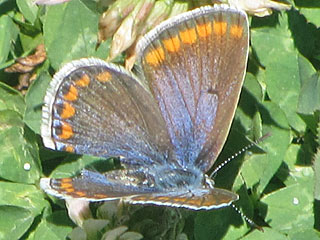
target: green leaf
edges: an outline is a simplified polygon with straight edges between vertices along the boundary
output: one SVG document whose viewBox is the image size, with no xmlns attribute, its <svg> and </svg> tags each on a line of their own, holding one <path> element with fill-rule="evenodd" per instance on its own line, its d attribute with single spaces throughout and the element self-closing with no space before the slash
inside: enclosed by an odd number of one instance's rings
<svg viewBox="0 0 320 240">
<path fill-rule="evenodd" d="M 49 240 L 55 240 L 57 239 L 62 240 L 66 239 L 69 233 L 71 232 L 72 228 L 72 223 L 67 216 L 64 211 L 56 211 L 49 216 L 41 221 L 41 222 L 37 227 L 32 238 L 27 239 L 30 240 L 40 240 L 44 239 Z"/>
<path fill-rule="evenodd" d="M 0 83 L 0 111 L 3 110 L 13 110 L 21 114 L 23 114 L 25 110 L 25 103 L 22 95 L 17 91 L 5 84 L 1 82 Z"/>
<path fill-rule="evenodd" d="M 35 20 L 37 19 L 38 7 L 33 1 L 27 0 L 17 0 L 16 2 L 19 8 L 19 9 L 25 18 L 27 20 L 32 24 L 34 24 Z"/>
<path fill-rule="evenodd" d="M 305 229 L 297 230 L 296 232 L 289 234 L 289 236 L 291 239 L 300 240 L 306 240 L 304 239 L 313 240 L 318 240 L 320 239 L 320 235 L 319 232 L 311 228 L 307 229 Z"/>
<path fill-rule="evenodd" d="M 0 0 L 0 5 L 8 1 L 11 1 L 9 0 Z"/>
<path fill-rule="evenodd" d="M 22 207 L 1 205 L 3 206 L 0 206 L 0 216 L 1 214 L 0 223 L 0 239 L 20 239 L 22 236 L 28 229 L 31 225 L 33 221 L 34 217 L 32 216 L 30 211 Z"/>
<path fill-rule="evenodd" d="M 317 153 L 314 158 L 313 165 L 315 177 L 315 183 L 314 181 L 315 187 L 314 192 L 314 196 L 316 200 L 320 201 L 320 149 L 318 149 Z"/>
<path fill-rule="evenodd" d="M 49 206 L 49 203 L 42 197 L 44 196 L 43 192 L 36 187 L 32 185 L 23 184 L 6 182 L 0 182 L 0 206 L 14 206 L 23 208 L 29 211 L 29 215 L 33 218 L 38 216 L 42 213 L 43 209 Z"/>
<path fill-rule="evenodd" d="M 315 70 L 312 65 L 307 59 L 302 56 L 299 56 L 299 64 L 301 84 L 301 88 L 298 105 L 298 110 L 300 113 L 307 114 L 311 114 L 317 110 L 320 110 L 320 76 Z"/>
<path fill-rule="evenodd" d="M 25 33 L 20 32 L 19 37 L 23 50 L 24 48 L 25 53 L 32 53 L 33 50 L 39 45 L 43 43 L 43 37 L 41 33 L 35 35 L 35 36 L 31 34 L 32 35 L 23 34 Z"/>
<path fill-rule="evenodd" d="M 266 216 L 266 220 L 273 229 L 290 235 L 302 231 L 313 228 L 314 221 L 313 208 L 313 172 L 311 167 L 301 167 L 299 171 L 301 172 L 299 177 L 295 177 L 296 183 L 269 194 L 262 198 L 262 202 L 268 206 L 268 211 Z"/>
<path fill-rule="evenodd" d="M 320 9 L 318 8 L 301 8 L 300 11 L 307 19 L 308 21 L 313 23 L 314 24 L 318 27 L 320 27 Z"/>
<path fill-rule="evenodd" d="M 194 236 L 196 240 L 208 239 L 208 236 L 214 236 L 214 239 L 238 239 L 245 234 L 248 230 L 241 219 L 240 215 L 234 211 L 231 207 L 227 207 L 229 208 L 217 209 L 210 211 L 202 211 L 197 214 L 195 219 L 194 228 Z"/>
<path fill-rule="evenodd" d="M 266 68 L 266 86 L 268 95 L 273 102 L 278 104 L 285 113 L 291 126 L 297 130 L 302 132 L 305 127 L 304 123 L 296 112 L 299 98 L 300 81 L 299 76 L 298 58 L 299 54 L 296 48 L 293 40 L 291 34 L 288 29 L 288 17 L 285 13 L 281 15 L 278 15 L 278 22 L 276 27 L 268 27 L 252 29 L 251 32 L 252 33 L 251 38 L 253 46 L 261 64 Z"/>
<path fill-rule="evenodd" d="M 33 183 L 39 179 L 40 175 L 40 163 L 37 143 L 35 134 L 28 128 L 24 124 L 19 114 L 10 110 L 0 111 L 0 150 L 1 154 L 0 165 L 0 177 L 11 181 L 25 183 Z"/>
<path fill-rule="evenodd" d="M 123 234 L 122 234 L 119 239 L 120 240 L 138 240 L 143 239 L 143 236 L 141 234 L 134 232 L 127 232 Z M 188 239 L 186 235 L 184 234 L 180 234 L 177 239 L 178 240 L 186 240 Z"/>
<path fill-rule="evenodd" d="M 251 156 L 249 155 L 247 159 L 244 162 L 241 168 L 241 174 L 237 177 L 241 184 L 242 180 L 239 179 L 244 179 L 247 186 L 252 187 L 258 184 L 257 192 L 260 194 L 264 191 L 269 182 L 277 171 L 281 164 L 284 159 L 286 152 L 290 142 L 290 135 L 289 128 L 286 117 L 283 112 L 278 106 L 274 104 L 266 101 L 260 109 L 261 116 L 264 123 L 263 130 L 264 134 L 269 133 L 272 135 L 266 139 L 261 143 L 259 144 L 266 153 L 264 154 L 255 154 Z"/>
<path fill-rule="evenodd" d="M 109 222 L 108 220 L 96 219 L 87 219 L 89 220 L 85 220 L 83 224 L 83 228 L 85 231 L 88 239 L 109 239 L 106 235 L 103 238 L 101 233 L 105 227 L 106 228 L 108 226 Z M 116 231 L 118 229 L 123 229 L 120 227 L 111 231 Z M 110 237 L 110 239 L 118 239 L 119 238 L 114 238 Z M 112 232 L 110 231 L 106 233 L 110 233 Z M 127 229 L 123 230 L 126 231 L 126 230 Z"/>
<path fill-rule="evenodd" d="M 7 59 L 9 53 L 13 42 L 15 42 L 18 35 L 18 31 L 19 31 L 17 27 L 9 16 L 3 14 L 0 18 L 0 65 L 4 63 Z"/>
<path fill-rule="evenodd" d="M 86 240 L 87 238 L 86 232 L 81 228 L 79 227 L 75 227 L 77 228 L 74 228 L 70 234 L 67 236 L 72 240 Z"/>
<path fill-rule="evenodd" d="M 57 70 L 61 64 L 76 59 L 83 57 L 94 56 L 96 46 L 97 42 L 98 22 L 99 17 L 98 14 L 91 11 L 79 0 L 75 0 L 64 4 L 55 5 L 49 7 L 44 21 L 44 36 L 47 53 L 47 55 L 52 65 Z"/>
<path fill-rule="evenodd" d="M 68 155 L 68 157 L 51 173 L 50 177 L 56 178 L 60 178 L 74 176 L 80 172 L 80 171 L 93 165 L 104 165 L 103 167 L 109 170 L 114 167 L 114 165 L 112 159 L 105 159 L 97 157 L 86 155 L 81 156 L 79 155 Z M 101 167 L 98 169 L 101 170 Z"/>
<path fill-rule="evenodd" d="M 295 3 L 296 7 L 300 8 L 299 9 L 301 14 L 303 14 L 306 19 L 310 22 L 314 24 L 318 27 L 320 27 L 320 4 L 318 0 L 307 0 L 309 1 L 301 0 L 296 0 Z"/>
<path fill-rule="evenodd" d="M 286 235 L 275 230 L 271 228 L 264 228 L 264 232 L 258 231 L 257 230 L 252 232 L 253 233 L 249 234 L 243 238 L 241 239 L 248 240 L 257 240 L 255 239 L 264 240 L 271 240 L 269 239 L 276 240 L 289 240 L 289 239 Z"/>
<path fill-rule="evenodd" d="M 262 121 L 261 116 L 259 112 L 257 112 L 254 117 L 253 119 L 252 130 L 252 138 L 255 139 L 260 139 L 258 138 L 262 137 Z"/>
<path fill-rule="evenodd" d="M 246 132 L 249 131 L 253 130 L 252 128 L 253 124 L 252 119 L 257 114 L 257 110 L 258 106 L 263 99 L 262 87 L 261 86 L 257 80 L 255 76 L 250 73 L 249 72 L 246 76 L 243 89 L 242 90 L 240 99 L 239 106 L 237 109 L 235 118 L 237 119 L 241 118 L 241 123 Z"/>
<path fill-rule="evenodd" d="M 46 91 L 47 88 L 51 79 L 51 77 L 48 72 L 44 71 L 42 72 L 41 72 L 37 79 L 33 82 L 29 88 L 25 98 L 27 107 L 24 116 L 24 120 L 25 122 L 35 133 L 40 134 L 40 129 L 42 113 L 42 107 L 44 98 Z"/>
</svg>

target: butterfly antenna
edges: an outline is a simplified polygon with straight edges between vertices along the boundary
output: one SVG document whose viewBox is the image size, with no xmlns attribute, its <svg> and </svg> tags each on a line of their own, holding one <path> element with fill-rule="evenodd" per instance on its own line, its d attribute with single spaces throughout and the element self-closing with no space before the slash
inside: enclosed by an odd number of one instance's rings
<svg viewBox="0 0 320 240">
<path fill-rule="evenodd" d="M 252 143 L 244 147 L 236 153 L 217 166 L 210 175 L 209 177 L 211 178 L 222 168 L 227 164 L 240 155 L 255 145 L 263 141 L 270 136 L 271 136 L 271 133 L 268 133 L 266 134 Z"/>
<path fill-rule="evenodd" d="M 233 204 L 231 204 L 231 205 L 236 212 L 239 213 L 242 218 L 252 227 L 257 229 L 262 232 L 264 232 L 263 228 L 262 227 L 257 225 L 254 221 L 249 218 L 243 213 L 240 210 L 240 209 Z"/>
</svg>

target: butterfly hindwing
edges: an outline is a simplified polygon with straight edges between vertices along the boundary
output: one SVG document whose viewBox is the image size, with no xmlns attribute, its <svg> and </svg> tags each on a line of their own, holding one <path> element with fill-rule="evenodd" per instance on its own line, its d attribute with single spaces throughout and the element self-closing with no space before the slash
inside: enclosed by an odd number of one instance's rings
<svg viewBox="0 0 320 240">
<path fill-rule="evenodd" d="M 234 201 L 238 200 L 238 195 L 231 192 L 223 189 L 213 188 L 205 188 L 203 189 L 194 189 L 191 191 L 186 192 L 184 191 L 179 192 L 179 191 L 164 193 L 143 194 L 130 197 L 123 199 L 127 202 L 131 204 L 153 204 L 162 206 L 181 207 L 196 210 L 207 210 L 219 208 L 223 207 L 228 206 Z"/>
<path fill-rule="evenodd" d="M 46 178 L 42 178 L 40 184 L 42 189 L 54 196 L 66 199 L 67 198 L 83 198 L 92 201 L 112 200 L 131 196 L 141 194 L 147 194 L 155 192 L 156 190 L 151 184 L 150 179 L 148 179 L 150 184 L 143 184 L 147 176 L 138 168 L 117 170 L 103 174 L 94 171 L 84 170 L 78 176 L 71 178 L 62 178 L 58 179 Z"/>
<path fill-rule="evenodd" d="M 197 188 L 190 190 L 183 189 L 171 191 L 164 191 L 158 188 L 154 185 L 153 178 L 140 169 L 136 168 L 130 169 L 118 170 L 103 174 L 87 170 L 83 170 L 77 177 L 56 179 L 45 178 L 41 179 L 41 188 L 52 195 L 62 198 L 81 198 L 92 201 L 97 201 L 122 199 L 126 202 L 133 204 L 151 204 L 175 207 L 183 207 L 195 210 L 206 210 L 228 206 L 234 201 L 238 199 L 238 195 L 226 190 L 211 187 L 205 188 Z"/>
</svg>

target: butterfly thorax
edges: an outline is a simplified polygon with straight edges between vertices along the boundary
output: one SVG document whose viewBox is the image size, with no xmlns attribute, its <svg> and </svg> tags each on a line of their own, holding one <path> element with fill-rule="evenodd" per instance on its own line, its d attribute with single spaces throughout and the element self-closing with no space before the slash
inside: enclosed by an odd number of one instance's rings
<svg viewBox="0 0 320 240">
<path fill-rule="evenodd" d="M 195 188 L 195 186 L 200 187 L 203 185 L 204 181 L 204 175 L 199 169 L 195 168 L 175 168 L 169 165 L 170 166 L 164 166 L 160 168 L 157 169 L 154 178 L 155 176 L 155 185 L 156 187 L 165 191 L 171 191 L 174 189 L 178 189 L 180 190 L 185 189 L 189 190 Z"/>
</svg>

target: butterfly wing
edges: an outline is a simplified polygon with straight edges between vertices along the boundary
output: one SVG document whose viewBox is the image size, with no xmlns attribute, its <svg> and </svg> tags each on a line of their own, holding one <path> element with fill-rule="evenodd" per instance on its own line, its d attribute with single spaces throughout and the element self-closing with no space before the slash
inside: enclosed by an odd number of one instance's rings
<svg viewBox="0 0 320 240">
<path fill-rule="evenodd" d="M 84 154 L 88 154 L 105 157 L 116 156 L 122 156 L 129 161 L 148 164 L 163 161 L 163 153 L 169 144 L 165 124 L 154 99 L 148 88 L 133 75 L 122 68 L 98 59 L 91 58 L 73 61 L 62 68 L 54 77 L 46 93 L 41 132 L 44 144 L 49 148 Z"/>
<path fill-rule="evenodd" d="M 124 201 L 133 204 L 153 204 L 163 206 L 178 207 L 182 207 L 194 210 L 206 210 L 215 209 L 228 206 L 239 198 L 238 195 L 231 192 L 227 190 L 216 188 L 207 188 L 203 189 L 194 189 L 188 192 L 178 191 L 174 192 L 162 193 L 144 194 L 132 196 L 124 199 Z"/>
<path fill-rule="evenodd" d="M 182 207 L 197 210 L 206 210 L 224 207 L 229 205 L 238 199 L 238 195 L 224 189 L 210 188 L 205 188 L 193 189 L 189 191 L 176 189 L 175 191 L 164 192 L 158 189 L 154 185 L 154 181 L 153 176 L 146 173 L 145 169 L 137 168 L 112 171 L 105 174 L 101 174 L 93 171 L 83 170 L 79 176 L 72 178 L 53 179 L 47 178 L 42 178 L 40 184 L 41 188 L 51 195 L 65 199 L 68 198 L 78 198 L 93 201 L 102 201 L 107 200 L 122 199 L 126 202 L 133 204 L 151 204 L 163 206 L 178 207 Z"/>
<path fill-rule="evenodd" d="M 153 180 L 152 176 L 145 174 L 144 168 L 130 168 L 132 169 L 116 170 L 103 174 L 96 172 L 87 170 L 83 170 L 80 175 L 72 178 L 62 178 L 58 179 L 48 178 L 42 178 L 40 182 L 41 188 L 49 194 L 63 199 L 70 198 L 80 198 L 92 201 L 113 200 L 141 194 L 151 194 L 157 190 L 152 186 Z"/>
<path fill-rule="evenodd" d="M 157 101 L 168 130 L 177 160 L 181 166 L 195 165 L 205 172 L 212 166 L 223 146 L 228 134 L 236 108 L 244 78 L 248 54 L 248 21 L 245 13 L 231 8 L 219 7 L 204 7 L 194 11 L 188 12 L 162 24 L 148 34 L 138 46 L 140 50 L 140 61 L 146 78 L 154 96 Z"/>
</svg>

